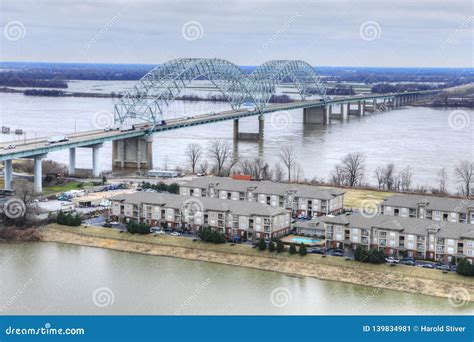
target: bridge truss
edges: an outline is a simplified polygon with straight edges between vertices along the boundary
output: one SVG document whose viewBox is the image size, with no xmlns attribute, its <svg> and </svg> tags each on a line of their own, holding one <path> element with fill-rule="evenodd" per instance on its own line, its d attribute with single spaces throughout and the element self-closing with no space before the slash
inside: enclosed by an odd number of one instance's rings
<svg viewBox="0 0 474 342">
<path fill-rule="evenodd" d="M 136 118 L 155 125 L 162 120 L 166 109 L 174 100 L 180 96 L 183 90 L 191 85 L 194 80 L 209 80 L 223 96 L 234 110 L 239 109 L 245 103 L 252 103 L 258 111 L 262 111 L 276 92 L 278 85 L 289 82 L 293 84 L 304 101 L 307 96 L 317 94 L 326 102 L 326 88 L 312 67 L 307 62 L 296 60 L 276 60 L 267 62 L 257 68 L 250 74 L 246 74 L 237 65 L 223 59 L 185 58 L 172 60 L 153 69 L 140 79 L 133 89 L 125 94 L 115 106 L 115 122 L 123 123 L 127 118 Z"/>
</svg>

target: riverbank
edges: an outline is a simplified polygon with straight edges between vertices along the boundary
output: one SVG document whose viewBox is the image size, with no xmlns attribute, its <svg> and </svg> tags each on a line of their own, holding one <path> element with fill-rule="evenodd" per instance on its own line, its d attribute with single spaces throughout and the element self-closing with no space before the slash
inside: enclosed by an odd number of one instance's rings
<svg viewBox="0 0 474 342">
<path fill-rule="evenodd" d="M 261 252 L 246 245 L 216 245 L 184 238 L 159 235 L 133 235 L 106 228 L 92 227 L 69 227 L 53 224 L 45 227 L 40 230 L 43 241 L 54 242 L 109 249 L 121 251 L 178 258 L 252 268 L 281 273 L 294 276 L 319 278 L 325 280 L 337 281 L 383 289 L 387 289 L 439 297 L 449 298 L 454 288 L 462 288 L 469 293 L 470 300 L 474 302 L 474 280 L 452 273 L 444 274 L 438 271 L 405 266 L 396 266 L 364 264 L 335 257 L 323 258 L 319 255 L 312 254 L 303 257 L 286 253 L 278 254 L 266 251 Z"/>
</svg>

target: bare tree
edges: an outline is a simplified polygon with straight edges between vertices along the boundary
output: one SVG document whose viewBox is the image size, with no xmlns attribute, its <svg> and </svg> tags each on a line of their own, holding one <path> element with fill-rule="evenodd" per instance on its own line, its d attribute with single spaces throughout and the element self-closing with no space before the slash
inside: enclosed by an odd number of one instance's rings
<svg viewBox="0 0 474 342">
<path fill-rule="evenodd" d="M 384 185 L 384 172 L 383 168 L 379 167 L 378 166 L 375 170 L 374 174 L 377 181 L 378 189 L 383 189 Z"/>
<path fill-rule="evenodd" d="M 439 193 L 444 194 L 448 193 L 447 192 L 446 185 L 448 177 L 447 173 L 446 168 L 442 167 L 438 172 L 438 189 Z"/>
<path fill-rule="evenodd" d="M 341 166 L 344 177 L 344 183 L 349 186 L 353 187 L 361 183 L 364 177 L 365 163 L 365 159 L 363 154 L 358 152 L 348 154 L 343 158 Z"/>
<path fill-rule="evenodd" d="M 384 178 L 384 183 L 387 189 L 388 190 L 393 190 L 396 184 L 395 173 L 395 166 L 393 163 L 389 163 L 383 170 Z"/>
<path fill-rule="evenodd" d="M 185 152 L 186 157 L 187 157 L 190 164 L 191 165 L 192 173 L 195 174 L 195 170 L 199 160 L 203 154 L 203 150 L 201 145 L 197 143 L 192 143 L 187 145 Z"/>
<path fill-rule="evenodd" d="M 15 192 L 15 196 L 19 201 L 14 208 L 9 208 L 15 211 L 15 214 L 17 214 L 16 219 L 24 223 L 26 222 L 27 216 L 32 211 L 35 200 L 39 194 L 35 192 L 34 187 L 32 183 L 26 180 L 19 180 L 14 183 L 13 188 Z"/>
<path fill-rule="evenodd" d="M 340 165 L 336 165 L 330 176 L 330 180 L 331 184 L 338 186 L 344 185 L 345 176 L 342 168 Z"/>
<path fill-rule="evenodd" d="M 285 146 L 287 147 L 283 147 L 280 153 L 279 157 L 282 162 L 285 166 L 287 170 L 288 182 L 291 182 L 291 176 L 293 167 L 296 162 L 296 158 L 294 149 L 291 147 Z"/>
<path fill-rule="evenodd" d="M 273 169 L 273 177 L 272 177 L 275 182 L 280 182 L 282 181 L 284 176 L 285 176 L 284 171 L 280 163 L 276 162 Z"/>
<path fill-rule="evenodd" d="M 235 165 L 236 161 L 232 156 L 232 148 L 228 142 L 219 139 L 215 139 L 210 142 L 208 148 L 209 157 L 215 162 L 215 166 L 216 174 L 220 176 L 223 175 L 224 167 L 227 162 L 231 162 L 233 164 L 229 167 L 228 171 Z"/>
<path fill-rule="evenodd" d="M 208 170 L 209 166 L 207 161 L 204 161 L 206 162 L 200 164 L 198 168 L 200 174 L 206 175 Z"/>
<path fill-rule="evenodd" d="M 269 165 L 260 158 L 256 158 L 252 160 L 245 159 L 239 161 L 239 172 L 244 174 L 251 175 L 253 179 L 263 180 L 267 180 L 271 179 L 271 174 L 270 170 Z"/>
<path fill-rule="evenodd" d="M 461 187 L 462 194 L 468 198 L 470 198 L 471 192 L 471 188 L 474 182 L 474 163 L 466 160 L 461 162 L 455 167 L 454 172 L 456 178 Z"/>
<path fill-rule="evenodd" d="M 402 191 L 409 191 L 411 188 L 413 173 L 413 172 L 410 166 L 408 166 L 402 170 L 399 177 L 400 179 L 400 187 Z"/>
</svg>

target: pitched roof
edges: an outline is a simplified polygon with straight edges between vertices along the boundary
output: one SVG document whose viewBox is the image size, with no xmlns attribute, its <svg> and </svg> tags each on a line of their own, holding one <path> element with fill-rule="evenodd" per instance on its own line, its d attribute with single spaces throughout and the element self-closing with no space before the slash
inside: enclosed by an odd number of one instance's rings
<svg viewBox="0 0 474 342">
<path fill-rule="evenodd" d="M 256 181 L 238 180 L 222 177 L 202 177 L 196 178 L 181 186 L 195 188 L 207 188 L 214 183 L 216 189 L 223 190 L 244 192 L 254 186 L 256 193 L 267 194 L 273 194 L 282 196 L 286 195 L 289 191 L 296 191 L 296 196 L 301 197 L 327 200 L 332 199 L 336 196 L 344 194 L 344 190 L 329 188 L 325 188 L 309 185 L 287 183 L 283 183 L 267 181 Z"/>
<path fill-rule="evenodd" d="M 474 237 L 474 225 L 469 224 L 440 221 L 436 221 L 427 219 L 411 218 L 387 215 L 378 215 L 374 217 L 366 217 L 356 214 L 350 215 L 328 216 L 321 217 L 320 220 L 326 223 L 345 225 L 349 227 L 370 229 L 375 228 L 393 230 L 408 234 L 421 235 L 427 235 L 428 231 L 433 229 L 437 231 L 436 235 L 437 237 L 457 239 L 461 237 Z"/>
<path fill-rule="evenodd" d="M 391 206 L 400 207 L 417 208 L 420 203 L 426 204 L 426 210 L 437 210 L 450 212 L 467 213 L 468 208 L 474 208 L 474 200 L 440 197 L 424 195 L 415 195 L 395 194 L 384 200 L 381 204 L 383 206 Z"/>
<path fill-rule="evenodd" d="M 287 213 L 286 209 L 273 207 L 265 204 L 245 201 L 231 201 L 214 198 L 205 197 L 187 196 L 167 193 L 145 192 L 140 191 L 132 194 L 119 195 L 110 199 L 113 201 L 120 201 L 125 203 L 138 205 L 147 204 L 157 205 L 175 209 L 180 209 L 192 204 L 200 208 L 204 208 L 205 210 L 216 211 L 229 212 L 236 215 L 242 215 L 249 216 L 253 215 L 266 216 L 273 216 Z"/>
</svg>

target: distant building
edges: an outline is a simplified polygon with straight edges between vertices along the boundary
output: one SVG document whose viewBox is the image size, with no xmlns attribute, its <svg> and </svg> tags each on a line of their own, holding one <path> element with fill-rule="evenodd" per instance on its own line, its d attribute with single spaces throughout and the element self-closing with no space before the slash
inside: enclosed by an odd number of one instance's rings
<svg viewBox="0 0 474 342">
<path fill-rule="evenodd" d="M 111 214 L 113 218 L 122 222 L 134 221 L 146 223 L 152 225 L 161 225 L 177 229 L 195 231 L 204 225 L 208 225 L 229 237 L 237 237 L 250 240 L 262 238 L 270 239 L 288 234 L 291 222 L 290 213 L 282 208 L 275 208 L 264 204 L 245 202 L 235 202 L 225 201 L 215 198 L 197 198 L 188 196 L 165 193 L 137 192 L 132 194 L 116 196 L 112 198 Z"/>
<path fill-rule="evenodd" d="M 281 208 L 290 209 L 297 214 L 303 214 L 309 216 L 314 216 L 332 214 L 337 214 L 343 210 L 343 203 L 344 191 L 337 189 L 331 189 L 308 185 L 279 183 L 268 181 L 253 181 L 239 180 L 221 177 L 203 177 L 201 178 L 196 178 L 180 186 L 180 194 L 191 196 L 216 198 L 230 200 L 255 202 Z"/>
<path fill-rule="evenodd" d="M 474 200 L 430 196 L 397 194 L 389 197 L 380 204 L 382 214 L 387 215 L 435 220 L 436 221 L 442 221 L 474 224 Z"/>
<path fill-rule="evenodd" d="M 326 243 L 328 247 L 355 248 L 359 245 L 369 248 L 383 249 L 387 255 L 400 256 L 404 255 L 424 259 L 432 259 L 446 262 L 450 261 L 453 256 L 458 258 L 466 257 L 472 261 L 474 260 L 474 226 L 462 223 L 445 222 L 434 222 L 429 220 L 416 218 L 407 218 L 398 216 L 380 215 L 373 217 L 366 217 L 354 214 L 354 215 L 327 216 L 319 218 L 319 223 L 315 224 L 314 231 L 319 231 L 324 224 Z"/>
</svg>

